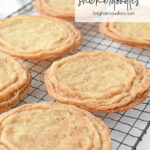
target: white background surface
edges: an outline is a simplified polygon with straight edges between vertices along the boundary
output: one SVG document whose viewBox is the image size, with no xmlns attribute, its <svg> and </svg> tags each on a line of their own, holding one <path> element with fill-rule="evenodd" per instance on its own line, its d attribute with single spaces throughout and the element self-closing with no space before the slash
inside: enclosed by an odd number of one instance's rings
<svg viewBox="0 0 150 150">
<path fill-rule="evenodd" d="M 0 0 L 0 18 L 4 18 L 13 12 L 17 10 L 27 3 L 31 1 L 29 0 Z M 147 133 L 144 137 L 141 143 L 138 145 L 137 150 L 150 150 L 150 128 L 147 132 Z M 119 139 L 122 138 L 122 135 L 120 134 L 119 133 L 117 137 L 117 134 L 113 135 L 113 131 L 112 133 L 112 136 Z M 108 119 L 104 121 L 106 122 L 106 123 L 110 125 L 110 124 L 113 125 L 112 121 L 111 121 Z M 120 125 L 118 128 L 123 130 L 127 130 L 127 128 L 123 128 L 125 127 Z M 142 58 L 142 56 L 139 57 L 141 57 L 140 59 L 142 60 L 149 59 L 150 55 L 147 57 Z M 113 116 L 113 118 L 113 120 L 116 116 L 117 119 L 119 115 L 115 114 L 114 116 L 110 114 L 110 118 L 111 117 Z M 127 143 L 132 144 L 132 140 L 130 140 L 129 137 Z M 137 115 L 137 113 L 134 114 L 131 109 L 131 111 L 126 112 L 128 113 L 132 113 L 133 115 Z M 150 121 L 150 114 L 149 116 L 145 116 L 148 121 Z M 34 86 L 34 84 L 41 84 L 36 81 L 31 84 Z M 30 102 L 36 102 L 36 100 L 32 98 Z M 111 41 L 104 41 L 106 45 L 108 44 L 109 46 L 109 43 L 107 43 Z M 126 54 L 125 51 L 122 51 L 119 53 Z M 132 131 L 133 133 L 138 134 L 136 131 Z M 93 48 L 94 47 L 94 43 L 90 43 L 88 44 L 92 44 L 90 46 L 93 44 Z M 121 150 L 126 150 L 125 148 L 121 148 Z M 27 64 L 30 65 L 32 64 L 28 62 Z M 96 40 L 99 40 L 97 39 L 96 38 L 95 36 L 95 39 Z M 42 69 L 42 68 L 38 68 L 39 69 L 43 70 Z M 45 97 L 48 99 L 48 96 Z M 150 112 L 150 108 L 149 106 L 149 110 Z M 42 86 L 44 85 L 42 85 L 41 88 L 43 88 Z M 36 91 L 35 94 L 36 96 Z M 135 55 L 134 57 L 136 57 Z M 37 65 L 36 68 L 37 69 Z M 113 149 L 115 149 L 114 147 Z M 109 123 L 110 122 L 112 123 Z"/>
<path fill-rule="evenodd" d="M 7 16 L 13 12 L 17 10 L 23 6 L 24 5 L 31 1 L 32 0 L 0 0 L 0 18 L 3 18 Z"/>
<path fill-rule="evenodd" d="M 143 136 L 142 142 L 140 142 L 137 148 L 137 150 L 150 150 L 150 126 L 147 132 L 144 137 Z"/>
</svg>

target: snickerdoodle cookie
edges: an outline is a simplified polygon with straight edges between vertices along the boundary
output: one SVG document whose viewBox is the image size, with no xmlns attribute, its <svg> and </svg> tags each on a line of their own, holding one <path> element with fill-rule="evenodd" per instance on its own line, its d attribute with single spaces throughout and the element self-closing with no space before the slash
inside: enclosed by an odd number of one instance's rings
<svg viewBox="0 0 150 150">
<path fill-rule="evenodd" d="M 108 129 L 104 123 L 93 115 L 86 111 L 73 106 L 58 103 L 46 102 L 35 104 L 29 104 L 21 106 L 6 113 L 0 115 L 0 147 L 8 147 L 9 150 L 111 150 L 111 144 L 110 133 Z"/>
<path fill-rule="evenodd" d="M 0 112 L 2 112 L 6 110 L 12 106 L 18 101 L 26 95 L 29 89 L 31 81 L 31 75 L 27 68 L 21 63 L 19 61 L 12 57 L 8 55 L 1 52 L 0 53 Z"/>
<path fill-rule="evenodd" d="M 78 48 L 82 41 L 82 36 L 79 30 L 75 28 L 72 24 L 66 21 L 60 19 L 43 17 L 42 16 L 30 15 L 22 15 L 24 16 L 19 16 L 5 19 L 0 21 L 0 51 L 2 51 L 11 55 L 17 57 L 24 59 L 29 59 L 43 60 L 47 59 L 52 60 L 57 58 L 65 54 L 70 53 L 74 51 Z"/>
<path fill-rule="evenodd" d="M 42 15 L 47 16 L 51 16 L 64 19 L 67 20 L 74 20 L 75 16 L 75 0 L 36 0 L 34 6 L 37 11 Z"/>
<path fill-rule="evenodd" d="M 115 22 L 111 23 L 101 23 L 100 26 L 100 32 L 104 35 L 113 40 L 119 43 L 125 44 L 131 46 L 139 48 L 146 49 L 150 48 L 150 23 L 122 23 Z"/>
<path fill-rule="evenodd" d="M 147 96 L 149 92 L 150 86 L 150 74 L 148 70 L 137 61 L 133 59 L 129 59 L 121 55 L 113 53 L 101 51 L 91 51 L 87 52 L 81 52 L 72 56 L 67 57 L 61 60 L 54 62 L 50 68 L 46 71 L 45 76 L 45 81 L 49 95 L 53 98 L 63 103 L 72 104 L 90 111 L 99 112 L 118 112 L 127 110 L 142 102 Z"/>
</svg>

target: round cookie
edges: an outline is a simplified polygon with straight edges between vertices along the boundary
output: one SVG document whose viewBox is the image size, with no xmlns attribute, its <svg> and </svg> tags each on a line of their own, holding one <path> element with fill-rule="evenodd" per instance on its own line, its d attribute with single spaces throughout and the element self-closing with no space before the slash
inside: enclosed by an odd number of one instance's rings
<svg viewBox="0 0 150 150">
<path fill-rule="evenodd" d="M 110 133 L 108 129 L 104 123 L 88 112 L 85 111 L 70 105 L 63 104 L 50 102 L 43 102 L 43 103 L 23 105 L 4 114 L 0 115 L 0 142 L 5 146 L 9 148 L 9 150 L 28 150 L 26 149 L 35 150 L 57 150 L 55 149 L 62 150 L 104 150 L 111 150 L 111 144 Z"/>
<path fill-rule="evenodd" d="M 81 52 L 75 55 L 67 57 L 61 60 L 54 62 L 50 68 L 46 71 L 45 76 L 45 81 L 49 95 L 60 102 L 75 105 L 84 109 L 95 112 L 117 112 L 124 111 L 130 109 L 143 101 L 148 95 L 150 87 L 150 74 L 148 70 L 144 67 L 137 61 L 133 59 L 129 59 L 121 55 L 108 52 L 98 51 L 91 51 L 87 52 Z"/>
<path fill-rule="evenodd" d="M 37 11 L 42 15 L 46 16 L 50 16 L 59 18 L 72 21 L 75 19 L 75 0 L 36 0 L 34 6 Z"/>
<path fill-rule="evenodd" d="M 114 23 L 101 23 L 99 28 L 100 32 L 101 33 L 107 37 L 119 43 L 128 45 L 134 47 L 145 49 L 146 49 L 150 48 L 150 33 L 148 32 L 150 29 L 150 23 L 120 23 L 116 22 Z"/>
<path fill-rule="evenodd" d="M 1 52 L 0 53 L 0 112 L 2 112 L 6 110 L 12 106 L 18 101 L 24 97 L 27 93 L 29 89 L 31 81 L 31 75 L 28 69 L 21 63 L 14 58 L 8 55 Z"/>
<path fill-rule="evenodd" d="M 31 59 L 40 60 L 44 60 L 46 59 L 53 60 L 57 58 L 66 54 L 71 53 L 77 49 L 81 43 L 82 41 L 82 36 L 80 32 L 73 25 L 66 21 L 50 17 L 49 18 L 40 16 L 32 15 L 22 15 L 24 16 L 19 16 L 5 19 L 1 21 L 0 22 L 0 29 L 1 27 L 0 34 L 0 51 L 2 51 L 16 57 L 29 60 Z"/>
</svg>

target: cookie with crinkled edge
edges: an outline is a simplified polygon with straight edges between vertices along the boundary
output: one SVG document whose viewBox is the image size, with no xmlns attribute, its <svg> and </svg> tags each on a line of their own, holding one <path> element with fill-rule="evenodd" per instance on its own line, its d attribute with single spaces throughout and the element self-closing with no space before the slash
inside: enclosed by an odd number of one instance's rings
<svg viewBox="0 0 150 150">
<path fill-rule="evenodd" d="M 71 150 L 73 149 L 78 150 L 111 150 L 111 141 L 109 129 L 107 127 L 103 122 L 88 112 L 73 106 L 58 103 L 50 102 L 43 102 L 36 104 L 29 104 L 23 105 L 8 112 L 0 115 L 0 146 L 6 147 L 10 150 L 28 150 L 26 149 L 35 150 L 42 150 L 49 149 L 54 150 L 58 149 Z"/>
<path fill-rule="evenodd" d="M 36 0 L 34 6 L 34 7 L 41 15 L 46 16 L 50 16 L 59 18 L 67 20 L 72 21 L 75 19 L 75 1 L 73 0 L 60 0 L 62 1 L 58 0 Z"/>
<path fill-rule="evenodd" d="M 49 60 L 53 60 L 66 54 L 68 54 L 74 52 L 80 45 L 82 41 L 82 36 L 79 30 L 75 28 L 72 24 L 66 21 L 59 19 L 50 17 L 46 17 L 34 15 L 22 15 L 24 16 L 19 16 L 5 19 L 0 21 L 0 51 L 2 51 L 10 55 L 20 58 L 30 60 L 44 60 L 48 59 Z"/>
<path fill-rule="evenodd" d="M 112 23 L 108 23 L 104 22 L 106 23 L 101 23 L 99 28 L 100 32 L 101 33 L 107 37 L 119 43 L 128 45 L 134 47 L 144 49 L 146 49 L 150 48 L 150 36 L 149 32 L 148 32 L 150 28 L 150 24 L 148 23 L 118 23 L 116 22 Z"/>
<path fill-rule="evenodd" d="M 31 82 L 31 78 L 32 80 L 31 74 L 27 68 L 24 65 L 14 58 L 8 55 L 1 52 L 0 53 L 0 112 L 4 112 L 5 111 L 11 107 L 18 101 L 24 97 L 27 93 L 29 89 Z"/>
<path fill-rule="evenodd" d="M 90 51 L 88 52 L 81 52 L 71 56 L 65 58 L 55 62 L 52 65 L 45 73 L 45 81 L 49 95 L 53 98 L 63 103 L 75 105 L 86 110 L 96 112 L 119 112 L 124 111 L 130 109 L 144 101 L 148 95 L 150 88 L 150 75 L 149 71 L 136 60 L 127 58 L 121 55 L 109 52 L 99 51 Z"/>
</svg>

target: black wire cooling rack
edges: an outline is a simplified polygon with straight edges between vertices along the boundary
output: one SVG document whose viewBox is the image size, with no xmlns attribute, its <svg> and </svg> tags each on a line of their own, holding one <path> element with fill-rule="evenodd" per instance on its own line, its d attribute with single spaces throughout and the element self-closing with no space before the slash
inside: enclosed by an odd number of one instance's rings
<svg viewBox="0 0 150 150">
<path fill-rule="evenodd" d="M 143 103 L 128 111 L 117 113 L 108 114 L 106 113 L 94 113 L 94 115 L 102 120 L 106 123 L 109 128 L 111 132 L 111 136 L 112 140 L 113 150 L 136 150 L 137 146 L 142 139 L 147 130 L 150 125 L 150 95 Z M 117 53 L 122 54 L 130 58 L 134 58 L 141 62 L 144 66 L 150 69 L 150 51 L 130 47 L 116 43 L 106 38 L 100 34 L 98 29 L 99 23 L 74 23 L 76 27 L 80 29 L 84 37 L 84 42 L 80 47 L 77 52 L 81 51 L 92 50 L 105 50 Z M 31 87 L 29 92 L 27 96 L 19 102 L 17 103 L 16 107 L 23 104 L 30 103 L 35 103 L 45 101 L 50 101 L 50 100 L 54 101 L 47 93 L 43 80 L 43 76 L 46 69 L 50 66 L 52 62 L 48 61 L 33 61 L 35 62 L 27 61 L 23 61 L 27 66 L 30 70 L 33 78 Z M 33 0 L 28 3 L 21 8 L 11 14 L 7 17 L 15 16 L 25 14 L 36 14 L 36 12 L 33 8 Z"/>
</svg>

